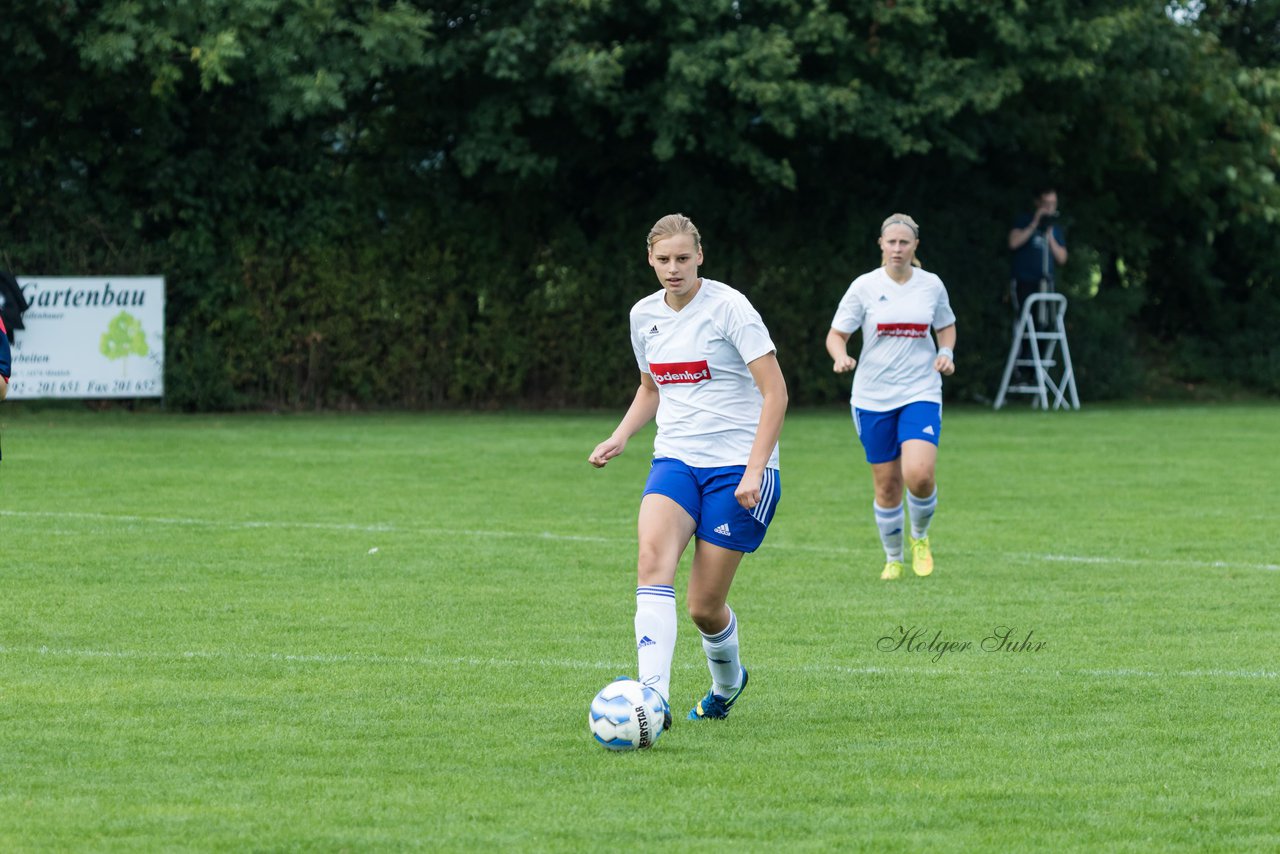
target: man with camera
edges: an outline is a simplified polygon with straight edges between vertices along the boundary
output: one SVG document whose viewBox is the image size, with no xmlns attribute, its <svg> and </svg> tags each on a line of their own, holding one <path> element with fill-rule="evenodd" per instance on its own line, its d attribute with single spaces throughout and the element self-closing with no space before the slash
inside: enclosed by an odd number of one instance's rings
<svg viewBox="0 0 1280 854">
<path fill-rule="evenodd" d="M 1020 315 L 1023 303 L 1031 294 L 1055 292 L 1055 271 L 1057 266 L 1065 264 L 1068 256 L 1064 233 L 1059 222 L 1058 199 L 1055 188 L 1048 186 L 1033 192 L 1034 211 L 1029 214 L 1024 213 L 1016 218 L 1008 238 L 1009 249 L 1012 253 L 1012 276 L 1010 292 L 1016 318 Z"/>
</svg>

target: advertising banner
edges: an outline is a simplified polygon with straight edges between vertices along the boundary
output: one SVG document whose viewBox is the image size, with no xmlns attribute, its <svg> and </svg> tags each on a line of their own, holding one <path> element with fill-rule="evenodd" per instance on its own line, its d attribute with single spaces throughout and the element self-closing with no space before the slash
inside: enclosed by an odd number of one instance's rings
<svg viewBox="0 0 1280 854">
<path fill-rule="evenodd" d="M 131 398 L 163 396 L 165 283 L 163 277 L 19 277 L 18 281 L 30 306 L 23 316 L 25 328 L 17 332 L 13 346 L 12 374 L 9 400 L 43 398 Z"/>
</svg>

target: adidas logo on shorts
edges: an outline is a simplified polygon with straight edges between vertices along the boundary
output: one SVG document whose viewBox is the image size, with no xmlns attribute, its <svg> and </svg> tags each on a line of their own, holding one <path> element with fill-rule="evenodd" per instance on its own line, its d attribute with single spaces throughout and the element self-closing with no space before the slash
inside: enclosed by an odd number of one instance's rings
<svg viewBox="0 0 1280 854">
<path fill-rule="evenodd" d="M 722 536 L 730 536 L 731 534 L 730 529 L 727 523 L 724 523 L 714 529 L 714 532 Z"/>
</svg>

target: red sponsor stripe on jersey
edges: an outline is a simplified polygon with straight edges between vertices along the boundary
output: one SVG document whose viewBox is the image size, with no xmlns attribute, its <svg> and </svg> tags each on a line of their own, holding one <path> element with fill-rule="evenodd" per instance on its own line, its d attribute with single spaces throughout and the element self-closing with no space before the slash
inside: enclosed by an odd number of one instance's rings
<svg viewBox="0 0 1280 854">
<path fill-rule="evenodd" d="M 650 373 L 656 384 L 660 385 L 671 384 L 693 384 L 709 380 L 711 376 L 707 360 L 688 362 L 656 363 L 650 363 Z"/>
<path fill-rule="evenodd" d="M 928 324 L 894 323 L 882 323 L 877 326 L 877 336 L 920 338 L 926 337 L 929 328 Z"/>
</svg>

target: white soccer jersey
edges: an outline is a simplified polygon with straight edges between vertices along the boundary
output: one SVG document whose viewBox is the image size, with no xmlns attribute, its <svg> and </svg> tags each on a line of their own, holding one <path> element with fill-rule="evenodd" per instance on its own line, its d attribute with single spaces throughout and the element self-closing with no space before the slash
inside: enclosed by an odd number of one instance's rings
<svg viewBox="0 0 1280 854">
<path fill-rule="evenodd" d="M 897 284 L 882 267 L 855 278 L 841 300 L 830 326 L 837 331 L 850 334 L 861 327 L 863 342 L 852 386 L 851 402 L 855 407 L 875 411 L 886 411 L 920 401 L 941 403 L 942 376 L 932 367 L 938 351 L 928 329 L 940 329 L 956 323 L 946 289 L 938 276 L 916 267 L 906 284 Z"/>
<path fill-rule="evenodd" d="M 675 458 L 695 468 L 747 464 L 763 406 L 763 397 L 746 365 L 776 349 L 761 318 L 744 295 L 721 282 L 703 278 L 699 291 L 683 309 L 677 312 L 667 305 L 662 289 L 634 304 L 630 314 L 631 341 L 639 369 L 652 377 L 660 393 L 654 456 Z M 766 466 L 778 468 L 778 450 L 776 444 Z"/>
</svg>

